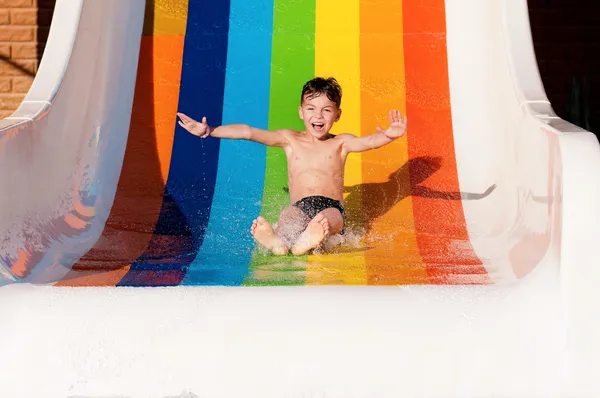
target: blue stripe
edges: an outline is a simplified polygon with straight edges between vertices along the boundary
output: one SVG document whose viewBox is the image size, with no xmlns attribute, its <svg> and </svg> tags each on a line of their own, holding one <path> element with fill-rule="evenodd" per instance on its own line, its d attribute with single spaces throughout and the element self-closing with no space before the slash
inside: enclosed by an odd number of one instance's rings
<svg viewBox="0 0 600 398">
<path fill-rule="evenodd" d="M 252 220 L 260 214 L 265 175 L 266 149 L 263 145 L 245 141 L 221 140 L 218 174 L 209 222 L 204 241 L 198 255 L 191 265 L 183 284 L 239 285 L 244 281 L 255 244 L 249 231 Z M 229 34 L 223 116 L 223 124 L 233 124 L 242 123 L 264 129 L 268 128 L 271 52 L 273 17 L 273 0 L 231 0 Z"/>
<path fill-rule="evenodd" d="M 219 141 L 215 139 L 201 140 L 176 125 L 170 168 L 160 215 L 151 241 L 145 252 L 133 265 L 118 286 L 153 286 L 176 285 L 181 283 L 190 264 L 196 256 L 204 238 L 214 192 L 218 161 Z M 184 47 L 179 103 L 179 111 L 196 118 L 206 116 L 211 124 L 221 124 L 225 79 L 225 66 L 227 54 L 227 35 L 229 28 L 229 0 L 218 0 L 209 5 L 201 1 L 190 1 Z"/>
</svg>

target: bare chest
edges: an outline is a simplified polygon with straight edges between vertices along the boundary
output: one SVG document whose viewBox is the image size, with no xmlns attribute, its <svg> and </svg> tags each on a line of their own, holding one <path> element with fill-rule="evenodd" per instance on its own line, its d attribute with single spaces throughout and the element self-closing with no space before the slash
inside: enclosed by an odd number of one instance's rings
<svg viewBox="0 0 600 398">
<path fill-rule="evenodd" d="M 323 142 L 316 142 L 312 143 L 298 142 L 293 143 L 289 148 L 287 155 L 289 167 L 294 169 L 329 168 L 337 169 L 343 166 L 342 152 L 340 143 L 333 139 Z"/>
</svg>

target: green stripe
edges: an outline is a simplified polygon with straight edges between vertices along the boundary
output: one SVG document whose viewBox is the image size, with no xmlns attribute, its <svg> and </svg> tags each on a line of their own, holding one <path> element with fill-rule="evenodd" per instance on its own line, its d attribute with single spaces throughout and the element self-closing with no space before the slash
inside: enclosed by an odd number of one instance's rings
<svg viewBox="0 0 600 398">
<path fill-rule="evenodd" d="M 315 0 L 274 0 L 274 19 L 272 49 L 269 130 L 285 128 L 303 130 L 304 126 L 298 115 L 299 98 L 303 84 L 314 77 L 315 51 Z M 271 255 L 266 255 L 255 249 L 250 266 L 250 273 L 243 285 L 297 285 L 305 283 L 306 256 L 277 258 Z M 276 222 L 280 211 L 290 205 L 289 196 L 286 190 L 287 184 L 287 167 L 285 154 L 281 148 L 268 148 L 267 153 L 265 182 L 263 195 L 262 214 L 270 223 Z M 256 275 L 251 274 L 256 271 Z"/>
</svg>

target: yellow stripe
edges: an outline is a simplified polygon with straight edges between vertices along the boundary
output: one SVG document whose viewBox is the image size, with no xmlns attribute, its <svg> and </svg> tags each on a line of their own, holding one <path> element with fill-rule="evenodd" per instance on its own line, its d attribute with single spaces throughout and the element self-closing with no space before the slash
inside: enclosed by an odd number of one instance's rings
<svg viewBox="0 0 600 398">
<path fill-rule="evenodd" d="M 360 58 L 359 43 L 360 37 L 359 0 L 316 0 L 315 75 L 324 77 L 333 76 L 338 80 L 343 89 L 342 107 L 343 111 L 340 121 L 333 127 L 332 134 L 351 133 L 359 135 L 361 131 L 360 118 Z M 306 279 L 306 284 L 366 284 L 366 276 L 364 256 L 360 251 L 356 253 L 320 256 L 309 256 Z M 361 162 L 361 154 L 351 154 L 347 161 L 345 171 L 345 186 L 352 186 L 362 183 Z"/>
</svg>

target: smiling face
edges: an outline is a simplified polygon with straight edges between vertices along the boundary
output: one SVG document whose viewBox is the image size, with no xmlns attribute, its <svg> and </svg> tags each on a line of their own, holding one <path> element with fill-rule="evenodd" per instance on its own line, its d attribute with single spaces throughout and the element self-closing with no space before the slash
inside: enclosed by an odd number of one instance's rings
<svg viewBox="0 0 600 398">
<path fill-rule="evenodd" d="M 341 109 L 339 109 L 335 102 L 329 99 L 327 95 L 323 94 L 315 96 L 305 96 L 299 109 L 299 114 L 304 123 L 306 131 L 314 137 L 318 139 L 323 139 L 327 137 L 334 123 L 338 121 L 341 115 Z"/>
</svg>

